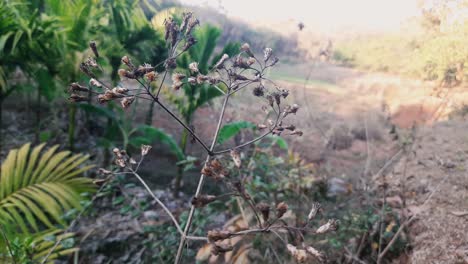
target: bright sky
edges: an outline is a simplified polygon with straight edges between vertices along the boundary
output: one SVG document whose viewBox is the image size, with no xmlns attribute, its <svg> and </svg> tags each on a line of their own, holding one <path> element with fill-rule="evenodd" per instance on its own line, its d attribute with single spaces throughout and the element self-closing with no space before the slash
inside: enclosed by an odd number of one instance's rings
<svg viewBox="0 0 468 264">
<path fill-rule="evenodd" d="M 341 29 L 372 30 L 397 30 L 401 22 L 408 18 L 418 14 L 417 0 L 181 0 L 183 3 L 193 5 L 208 5 L 232 17 L 240 18 L 249 22 L 274 23 L 286 21 L 302 21 L 307 25 L 311 26 L 320 31 L 332 31 Z"/>
</svg>

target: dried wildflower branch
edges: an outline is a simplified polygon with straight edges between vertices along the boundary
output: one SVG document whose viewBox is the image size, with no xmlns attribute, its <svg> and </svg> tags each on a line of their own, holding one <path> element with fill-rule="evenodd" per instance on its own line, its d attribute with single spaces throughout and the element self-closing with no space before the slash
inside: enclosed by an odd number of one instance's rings
<svg viewBox="0 0 468 264">
<path fill-rule="evenodd" d="M 269 135 L 289 135 L 302 136 L 303 132 L 299 130 L 293 125 L 284 125 L 282 121 L 299 110 L 299 106 L 295 104 L 284 106 L 284 100 L 290 93 L 286 90 L 282 89 L 273 81 L 266 77 L 266 70 L 275 66 L 280 60 L 274 56 L 272 49 L 266 48 L 263 52 L 263 58 L 256 57 L 247 44 L 242 45 L 240 52 L 231 58 L 225 53 L 206 75 L 199 72 L 197 61 L 189 64 L 187 74 L 172 72 L 172 87 L 176 93 L 183 85 L 195 86 L 208 84 L 210 88 L 215 89 L 223 95 L 223 101 L 216 127 L 209 148 L 190 125 L 185 123 L 160 100 L 160 94 L 169 73 L 177 68 L 177 58 L 197 42 L 191 32 L 200 22 L 190 13 L 185 13 L 180 25 L 170 18 L 164 22 L 166 43 L 168 43 L 168 59 L 155 66 L 145 64 L 136 66 L 127 55 L 122 58 L 122 62 L 127 68 L 118 70 L 120 78 L 134 80 L 142 87 L 129 89 L 124 87 L 111 88 L 99 80 L 92 70 L 100 68 L 93 57 L 80 65 L 80 70 L 91 78 L 89 87 L 72 83 L 70 100 L 75 102 L 88 101 L 86 97 L 78 93 L 85 92 L 96 96 L 100 103 L 119 100 L 124 109 L 129 107 L 138 98 L 149 100 L 157 104 L 166 112 L 201 145 L 207 154 L 197 186 L 184 230 L 183 231 L 176 218 L 164 204 L 151 190 L 138 173 L 138 169 L 149 150 L 149 146 L 142 146 L 140 162 L 129 157 L 125 150 L 114 149 L 115 164 L 125 171 L 118 174 L 131 174 L 136 177 L 152 197 L 163 209 L 170 218 L 181 236 L 175 263 L 180 263 L 187 240 L 207 240 L 213 244 L 213 255 L 231 251 L 232 247 L 214 243 L 235 236 L 244 236 L 249 234 L 274 232 L 286 246 L 287 242 L 274 230 L 283 230 L 299 235 L 299 240 L 304 241 L 303 233 L 323 234 L 337 229 L 337 220 L 330 220 L 324 225 L 315 230 L 307 226 L 297 227 L 290 227 L 281 219 L 288 210 L 288 205 L 283 202 L 276 204 L 274 217 L 270 217 L 270 206 L 265 203 L 257 204 L 245 189 L 244 177 L 239 174 L 240 180 L 233 177 L 217 157 L 228 153 L 238 170 L 242 165 L 242 159 L 239 151 L 244 147 L 254 144 Z M 266 113 L 267 124 L 258 124 L 258 131 L 264 131 L 260 136 L 228 149 L 215 150 L 229 100 L 236 92 L 252 87 L 252 94 L 267 103 L 261 108 Z M 257 227 L 235 233 L 226 233 L 227 231 L 209 231 L 207 237 L 189 236 L 195 210 L 225 196 L 237 196 L 244 200 L 252 210 L 257 222 Z M 221 180 L 231 192 L 226 195 L 215 196 L 202 193 L 204 182 L 209 178 L 216 181 Z M 309 246 L 302 245 L 289 245 L 290 252 L 300 262 L 305 256 L 321 256 L 318 251 Z M 308 217 L 308 222 L 315 218 L 321 207 L 314 203 Z M 156 67 L 164 63 L 165 68 L 162 78 L 158 80 L 159 73 L 155 71 Z M 96 43 L 91 43 L 90 46 L 96 58 L 99 54 Z M 156 92 L 150 87 L 157 87 Z"/>
</svg>

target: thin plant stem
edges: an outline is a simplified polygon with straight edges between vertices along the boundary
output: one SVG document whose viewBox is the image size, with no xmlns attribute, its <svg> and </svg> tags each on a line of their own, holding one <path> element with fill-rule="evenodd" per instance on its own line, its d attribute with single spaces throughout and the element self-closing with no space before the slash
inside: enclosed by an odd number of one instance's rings
<svg viewBox="0 0 468 264">
<path fill-rule="evenodd" d="M 7 248 L 9 252 L 9 254 L 10 254 L 14 264 L 16 264 L 17 263 L 14 254 L 13 256 L 13 252 L 9 241 L 7 237 L 5 232 L 4 227 L 1 223 L 0 226 L 0 232 L 1 232 L 6 244 Z"/>
<path fill-rule="evenodd" d="M 189 214 L 185 228 L 180 241 L 175 261 L 175 264 L 179 264 L 182 258 L 183 252 L 185 245 L 186 241 L 186 237 L 190 229 L 195 211 L 195 206 L 192 204 Z M 230 95 L 226 93 L 222 107 L 221 113 L 219 117 L 217 126 L 214 135 L 213 139 L 208 155 L 206 159 L 205 164 L 209 161 L 210 157 L 216 144 L 221 127 L 225 112 Z M 201 192 L 202 187 L 205 179 L 205 175 L 201 174 L 196 191 L 194 197 L 198 197 Z"/>
</svg>

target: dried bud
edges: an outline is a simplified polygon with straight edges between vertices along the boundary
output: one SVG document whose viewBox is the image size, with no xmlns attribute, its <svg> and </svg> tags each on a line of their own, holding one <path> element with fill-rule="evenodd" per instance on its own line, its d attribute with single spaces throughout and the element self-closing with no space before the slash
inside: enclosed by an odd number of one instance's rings
<svg viewBox="0 0 468 264">
<path fill-rule="evenodd" d="M 80 63 L 80 66 L 79 67 L 82 72 L 88 76 L 92 78 L 95 78 L 95 76 L 91 71 L 86 63 Z"/>
<path fill-rule="evenodd" d="M 99 56 L 98 49 L 97 51 L 97 46 L 95 41 L 90 41 L 89 44 L 89 46 L 91 49 L 96 58 L 100 57 Z"/>
<path fill-rule="evenodd" d="M 112 89 L 112 92 L 115 94 L 125 95 L 129 90 L 127 88 L 121 87 L 116 87 Z M 119 95 L 116 95 L 116 97 L 119 97 Z"/>
<path fill-rule="evenodd" d="M 215 64 L 214 68 L 217 69 L 222 69 L 224 67 L 224 63 L 229 59 L 229 56 L 227 54 L 223 54 L 219 61 Z"/>
<path fill-rule="evenodd" d="M 324 254 L 311 246 L 307 246 L 306 249 L 307 253 L 308 253 L 314 257 L 320 262 L 324 262 L 326 257 L 325 256 Z"/>
<path fill-rule="evenodd" d="M 248 78 L 242 75 L 232 72 L 229 74 L 233 81 L 239 80 L 242 81 L 249 80 Z"/>
<path fill-rule="evenodd" d="M 176 73 L 178 72 L 172 74 L 172 80 L 174 83 L 179 82 L 180 82 L 187 76 L 181 73 Z"/>
<path fill-rule="evenodd" d="M 189 77 L 187 81 L 188 81 L 188 83 L 192 85 L 196 85 L 197 83 L 197 78 L 193 77 Z"/>
<path fill-rule="evenodd" d="M 101 168 L 98 170 L 98 174 L 106 176 L 112 174 L 112 171 L 107 170 L 103 168 Z"/>
<path fill-rule="evenodd" d="M 234 67 L 238 67 L 241 68 L 246 69 L 250 68 L 250 66 L 245 60 L 244 62 L 243 56 L 242 58 L 239 54 L 239 56 L 237 56 L 233 64 Z"/>
<path fill-rule="evenodd" d="M 254 64 L 256 61 L 256 59 L 252 57 L 249 57 L 246 63 L 250 66 Z"/>
<path fill-rule="evenodd" d="M 131 61 L 131 59 L 126 55 L 121 58 L 121 62 L 131 69 L 132 70 L 136 69 L 135 68 L 135 67 Z"/>
<path fill-rule="evenodd" d="M 186 51 L 191 47 L 197 43 L 197 40 L 192 36 L 190 36 L 186 38 L 186 40 L 185 44 L 183 48 L 183 51 Z"/>
<path fill-rule="evenodd" d="M 183 16 L 182 22 L 180 27 L 180 31 L 183 32 L 186 30 L 191 18 L 192 18 L 192 12 L 189 12 L 185 13 L 185 12 L 182 14 Z"/>
<path fill-rule="evenodd" d="M 98 65 L 95 59 L 90 57 L 86 60 L 85 65 L 86 63 L 86 65 L 94 68 L 98 68 Z"/>
<path fill-rule="evenodd" d="M 128 70 L 123 69 L 119 69 L 118 71 L 118 75 L 122 78 L 127 77 L 125 78 L 134 79 L 136 78 L 134 74 L 133 73 L 128 71 Z"/>
<path fill-rule="evenodd" d="M 218 84 L 220 82 L 220 78 L 216 76 L 209 76 L 208 79 L 209 83 L 213 85 Z"/>
<path fill-rule="evenodd" d="M 193 197 L 192 201 L 191 202 L 194 207 L 199 208 L 203 207 L 208 204 L 216 200 L 217 198 L 216 196 L 210 195 L 200 195 L 196 197 Z"/>
<path fill-rule="evenodd" d="M 274 57 L 271 64 L 270 63 L 270 67 L 275 65 L 279 62 L 279 58 L 275 57 Z"/>
<path fill-rule="evenodd" d="M 202 84 L 209 79 L 209 77 L 205 75 L 200 74 L 198 75 L 197 76 L 197 82 L 198 84 Z"/>
<path fill-rule="evenodd" d="M 170 36 L 172 27 L 173 27 L 174 22 L 172 17 L 168 17 L 170 18 L 165 19 L 164 23 L 165 31 L 165 40 L 167 41 Z"/>
<path fill-rule="evenodd" d="M 87 101 L 88 99 L 87 97 L 78 95 L 79 94 L 71 94 L 69 98 L 70 101 L 73 102 L 78 102 Z"/>
<path fill-rule="evenodd" d="M 289 90 L 285 89 L 284 88 L 281 92 L 281 95 L 284 97 L 282 98 L 286 98 L 289 94 Z"/>
<path fill-rule="evenodd" d="M 138 68 L 133 71 L 134 76 L 137 78 L 142 77 L 147 73 L 151 72 L 155 69 L 149 64 L 142 64 L 144 65 L 140 65 Z"/>
<path fill-rule="evenodd" d="M 238 151 L 233 149 L 230 153 L 231 157 L 233 160 L 236 167 L 240 168 L 241 164 L 241 160 L 240 155 Z"/>
<path fill-rule="evenodd" d="M 195 18 L 192 17 L 189 22 L 188 24 L 186 33 L 187 35 L 191 35 L 191 33 L 194 27 L 200 24 L 199 20 Z"/>
<path fill-rule="evenodd" d="M 93 78 L 91 78 L 89 82 L 90 85 L 93 86 L 94 86 L 99 88 L 103 86 L 102 85 L 100 82 Z"/>
<path fill-rule="evenodd" d="M 293 135 L 302 136 L 303 134 L 303 132 L 299 130 L 296 130 L 292 132 L 288 135 Z"/>
<path fill-rule="evenodd" d="M 274 96 L 275 101 L 277 105 L 280 105 L 281 101 L 281 95 L 277 93 L 275 93 Z"/>
<path fill-rule="evenodd" d="M 231 235 L 232 234 L 228 231 L 213 230 L 209 231 L 208 230 L 207 237 L 209 242 L 216 242 L 216 241 L 228 239 Z"/>
<path fill-rule="evenodd" d="M 212 244 L 211 250 L 211 254 L 215 256 L 219 256 L 217 255 L 228 252 L 233 250 L 233 246 L 229 245 L 222 245 Z"/>
<path fill-rule="evenodd" d="M 280 202 L 282 203 L 277 204 L 276 210 L 277 216 L 277 218 L 281 218 L 287 211 L 288 209 L 288 205 L 284 202 Z"/>
<path fill-rule="evenodd" d="M 156 80 L 158 76 L 158 73 L 154 71 L 151 71 L 147 73 L 143 76 L 150 82 L 152 82 Z"/>
<path fill-rule="evenodd" d="M 165 62 L 165 66 L 167 70 L 171 69 L 175 69 L 177 66 L 176 59 L 174 58 L 168 58 Z"/>
<path fill-rule="evenodd" d="M 189 68 L 192 73 L 198 73 L 199 71 L 198 67 L 198 63 L 197 62 L 193 62 L 189 64 Z"/>
<path fill-rule="evenodd" d="M 272 54 L 272 49 L 270 48 L 265 48 L 264 51 L 264 60 L 265 62 L 269 60 Z"/>
<path fill-rule="evenodd" d="M 244 43 L 241 47 L 241 50 L 245 52 L 247 54 L 252 57 L 254 57 L 254 56 L 250 48 L 250 45 L 248 43 Z"/>
<path fill-rule="evenodd" d="M 178 38 L 179 29 L 177 25 L 174 22 L 172 25 L 170 36 L 171 34 L 171 46 L 174 47 L 176 45 Z"/>
<path fill-rule="evenodd" d="M 267 95 L 267 97 L 266 97 L 271 108 L 272 106 L 273 108 L 274 103 L 274 99 L 272 95 Z"/>
<path fill-rule="evenodd" d="M 269 218 L 270 208 L 270 206 L 266 203 L 262 202 L 258 204 L 257 203 L 257 208 L 261 213 L 264 221 L 267 222 Z"/>
<path fill-rule="evenodd" d="M 86 87 L 79 84 L 75 82 L 71 84 L 70 85 L 70 91 L 73 92 L 81 91 L 84 92 L 88 92 L 89 90 L 90 89 Z"/>
<path fill-rule="evenodd" d="M 326 233 L 330 231 L 334 231 L 338 230 L 338 221 L 334 219 L 329 219 L 327 223 L 318 228 L 316 232 L 317 234 L 321 234 Z"/>
<path fill-rule="evenodd" d="M 305 262 L 309 259 L 308 258 L 306 250 L 302 249 L 298 249 L 294 246 L 290 244 L 287 244 L 287 249 L 294 258 L 298 263 L 307 263 Z"/>
<path fill-rule="evenodd" d="M 121 106 L 125 109 L 126 109 L 132 104 L 135 99 L 135 97 L 133 96 L 129 97 L 126 97 L 121 100 Z"/>
<path fill-rule="evenodd" d="M 124 159 L 123 158 L 119 158 L 115 160 L 115 164 L 123 168 L 124 167 L 126 166 L 126 163 Z"/>
<path fill-rule="evenodd" d="M 313 203 L 312 206 L 311 210 L 308 215 L 308 220 L 310 221 L 316 217 L 317 213 L 319 213 L 321 211 L 321 207 L 320 203 Z"/>
<path fill-rule="evenodd" d="M 150 149 L 151 151 L 152 146 L 148 145 L 141 145 L 141 154 L 142 156 L 146 156 L 149 152 Z"/>
<path fill-rule="evenodd" d="M 299 109 L 299 106 L 296 104 L 291 105 L 293 106 L 288 106 L 284 109 L 283 116 L 284 117 L 285 117 L 289 114 L 291 113 L 296 114 Z"/>
</svg>

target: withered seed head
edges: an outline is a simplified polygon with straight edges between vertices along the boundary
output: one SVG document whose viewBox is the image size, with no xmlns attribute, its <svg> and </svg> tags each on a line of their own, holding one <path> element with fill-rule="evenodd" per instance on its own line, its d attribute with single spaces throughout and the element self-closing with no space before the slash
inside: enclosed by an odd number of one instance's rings
<svg viewBox="0 0 468 264">
<path fill-rule="evenodd" d="M 70 84 L 70 91 L 73 92 L 81 91 L 84 92 L 88 92 L 89 90 L 88 88 L 79 84 L 75 82 Z"/>
<path fill-rule="evenodd" d="M 200 208 L 203 207 L 208 204 L 216 200 L 217 198 L 216 196 L 210 195 L 200 195 L 198 196 L 193 198 L 191 202 L 196 208 Z"/>
<path fill-rule="evenodd" d="M 271 56 L 273 51 L 272 50 L 271 48 L 265 48 L 264 51 L 264 60 L 265 62 L 269 60 Z"/>
<path fill-rule="evenodd" d="M 264 221 L 267 222 L 269 218 L 270 209 L 270 205 L 266 204 L 268 203 L 260 202 L 262 203 L 257 204 L 257 208 L 261 213 Z"/>
<path fill-rule="evenodd" d="M 125 109 L 126 109 L 132 104 L 135 99 L 135 97 L 133 96 L 129 97 L 126 97 L 121 100 L 121 106 Z"/>
<path fill-rule="evenodd" d="M 236 167 L 240 168 L 241 164 L 241 160 L 240 153 L 236 150 L 234 149 L 230 151 L 231 158 L 232 158 Z"/>
<path fill-rule="evenodd" d="M 131 59 L 126 55 L 121 58 L 121 62 L 131 69 L 132 70 L 136 69 L 135 68 L 135 67 L 131 61 Z"/>
<path fill-rule="evenodd" d="M 264 87 L 261 85 L 256 87 L 253 90 L 254 97 L 255 96 L 260 97 L 264 95 Z"/>
<path fill-rule="evenodd" d="M 211 254 L 215 256 L 219 256 L 217 255 L 228 252 L 233 250 L 233 246 L 229 245 L 224 245 L 212 244 L 211 250 Z"/>
<path fill-rule="evenodd" d="M 209 232 L 208 230 L 207 237 L 209 242 L 216 242 L 216 241 L 228 239 L 231 235 L 232 234 L 228 231 L 222 230 L 223 231 L 217 230 L 210 230 Z"/>
<path fill-rule="evenodd" d="M 147 73 L 143 76 L 150 82 L 152 82 L 156 80 L 158 76 L 158 73 L 154 71 L 151 71 Z"/>
<path fill-rule="evenodd" d="M 203 83 L 209 79 L 209 77 L 205 75 L 200 74 L 198 75 L 197 76 L 197 82 L 198 84 L 202 84 Z"/>
<path fill-rule="evenodd" d="M 189 64 L 189 68 L 192 73 L 198 73 L 199 71 L 198 67 L 198 63 L 197 62 L 193 62 Z"/>
<path fill-rule="evenodd" d="M 148 145 L 141 145 L 141 154 L 142 156 L 146 156 L 149 152 L 151 150 L 152 146 Z"/>
<path fill-rule="evenodd" d="M 214 68 L 217 69 L 222 69 L 224 66 L 225 61 L 229 59 L 229 56 L 227 54 L 223 54 L 219 61 L 215 64 Z"/>
<path fill-rule="evenodd" d="M 175 69 L 177 66 L 176 59 L 174 58 L 168 58 L 165 62 L 165 66 L 167 70 L 171 69 Z"/>
<path fill-rule="evenodd" d="M 321 207 L 320 203 L 313 203 L 312 206 L 311 210 L 308 215 L 308 220 L 310 221 L 315 218 L 317 214 L 321 211 Z"/>
<path fill-rule="evenodd" d="M 70 101 L 73 102 L 78 102 L 87 101 L 88 99 L 87 97 L 78 95 L 79 94 L 71 94 L 69 98 Z"/>
<path fill-rule="evenodd" d="M 184 74 L 175 72 L 175 73 L 172 74 L 172 81 L 175 82 L 180 82 L 187 76 Z"/>
<path fill-rule="evenodd" d="M 93 78 L 91 78 L 89 82 L 90 85 L 93 86 L 94 86 L 99 88 L 103 86 L 102 85 L 100 82 Z"/>
<path fill-rule="evenodd" d="M 316 231 L 317 234 L 321 234 L 326 233 L 330 231 L 334 231 L 338 230 L 339 225 L 338 227 L 339 222 L 338 221 L 334 219 L 329 219 L 327 223 L 319 227 Z"/>
<path fill-rule="evenodd" d="M 277 204 L 276 210 L 277 216 L 277 218 L 281 218 L 287 211 L 288 209 L 288 205 L 284 202 L 280 202 L 282 203 Z"/>
<path fill-rule="evenodd" d="M 95 41 L 90 41 L 89 44 L 89 46 L 91 49 L 96 58 L 100 57 L 99 56 L 98 49 L 97 51 L 97 46 Z"/>
<path fill-rule="evenodd" d="M 247 54 L 252 57 L 254 57 L 254 55 L 251 50 L 250 47 L 251 46 L 247 43 L 245 43 L 241 46 L 241 50 L 245 52 Z"/>
<path fill-rule="evenodd" d="M 134 74 L 133 73 L 128 71 L 128 70 L 123 69 L 119 69 L 118 71 L 118 75 L 122 78 L 134 79 L 136 78 Z"/>
<path fill-rule="evenodd" d="M 194 85 L 198 84 L 197 83 L 197 78 L 193 77 L 189 77 L 187 80 L 189 84 Z"/>
</svg>

